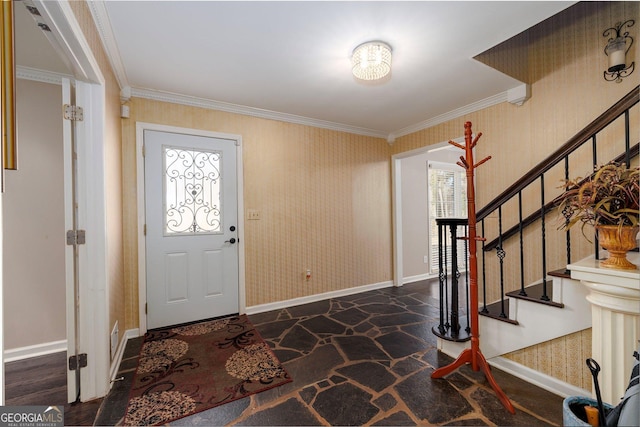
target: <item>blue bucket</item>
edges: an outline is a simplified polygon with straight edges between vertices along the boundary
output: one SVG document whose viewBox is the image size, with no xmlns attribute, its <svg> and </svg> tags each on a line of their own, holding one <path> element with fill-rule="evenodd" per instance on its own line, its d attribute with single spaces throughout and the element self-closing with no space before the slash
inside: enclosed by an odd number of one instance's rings
<svg viewBox="0 0 640 427">
<path fill-rule="evenodd" d="M 563 401 L 563 425 L 566 427 L 574 427 L 578 426 L 583 427 L 589 427 L 590 425 L 586 420 L 586 415 L 584 409 L 585 406 L 592 406 L 597 408 L 598 404 L 596 400 L 588 397 L 580 396 L 568 396 Z M 603 403 L 606 412 L 610 411 L 613 407 L 605 403 Z"/>
</svg>

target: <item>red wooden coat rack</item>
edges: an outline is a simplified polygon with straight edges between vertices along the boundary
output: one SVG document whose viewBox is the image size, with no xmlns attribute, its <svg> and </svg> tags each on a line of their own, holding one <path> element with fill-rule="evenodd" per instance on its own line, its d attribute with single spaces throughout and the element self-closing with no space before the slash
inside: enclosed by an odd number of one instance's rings
<svg viewBox="0 0 640 427">
<path fill-rule="evenodd" d="M 482 370 L 487 380 L 504 406 L 510 413 L 515 414 L 515 410 L 505 393 L 501 390 L 493 377 L 489 366 L 479 347 L 478 291 L 478 274 L 477 269 L 476 242 L 485 238 L 477 236 L 476 229 L 475 193 L 474 186 L 474 170 L 480 165 L 489 160 L 491 155 L 474 164 L 473 155 L 473 150 L 483 133 L 479 133 L 472 140 L 472 122 L 466 122 L 464 126 L 465 130 L 465 146 L 452 141 L 448 143 L 465 150 L 465 156 L 460 156 L 460 161 L 456 163 L 466 169 L 467 183 L 468 222 L 469 258 L 469 283 L 471 334 L 471 347 L 462 351 L 456 360 L 447 366 L 436 369 L 432 374 L 430 378 L 442 378 L 465 364 L 470 363 L 473 371 Z"/>
</svg>

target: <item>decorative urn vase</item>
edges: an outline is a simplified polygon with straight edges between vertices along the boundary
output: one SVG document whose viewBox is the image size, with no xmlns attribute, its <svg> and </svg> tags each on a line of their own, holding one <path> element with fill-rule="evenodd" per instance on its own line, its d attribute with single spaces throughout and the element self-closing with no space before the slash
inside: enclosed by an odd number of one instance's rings
<svg viewBox="0 0 640 427">
<path fill-rule="evenodd" d="M 599 225 L 596 228 L 600 246 L 608 251 L 610 256 L 607 260 L 601 261 L 601 267 L 626 270 L 634 270 L 639 268 L 636 265 L 627 260 L 626 256 L 627 252 L 635 248 L 637 244 L 636 236 L 640 227 L 636 226 Z"/>
</svg>

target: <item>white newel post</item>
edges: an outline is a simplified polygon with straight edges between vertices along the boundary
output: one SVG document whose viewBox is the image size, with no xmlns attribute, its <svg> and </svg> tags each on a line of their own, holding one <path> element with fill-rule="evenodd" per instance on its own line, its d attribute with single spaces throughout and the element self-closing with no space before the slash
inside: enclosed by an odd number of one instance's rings
<svg viewBox="0 0 640 427">
<path fill-rule="evenodd" d="M 621 399 L 628 385 L 633 364 L 633 352 L 638 349 L 640 337 L 640 270 L 618 270 L 600 267 L 598 261 L 592 257 L 569 265 L 572 279 L 580 280 L 589 290 L 587 298 L 592 307 L 592 358 L 602 367 L 598 379 L 603 401 L 615 406 Z M 636 265 L 640 265 L 640 253 L 628 253 L 627 258 Z"/>
</svg>

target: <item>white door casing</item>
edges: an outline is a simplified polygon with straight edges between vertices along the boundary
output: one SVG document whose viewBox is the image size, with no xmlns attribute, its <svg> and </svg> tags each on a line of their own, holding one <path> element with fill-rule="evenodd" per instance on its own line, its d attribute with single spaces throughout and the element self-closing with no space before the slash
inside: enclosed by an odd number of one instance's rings
<svg viewBox="0 0 640 427">
<path fill-rule="evenodd" d="M 176 128 L 143 128 L 145 124 L 137 124 L 144 143 L 144 194 L 138 197 L 144 199 L 146 233 L 143 246 L 139 246 L 139 253 L 144 252 L 144 268 L 142 272 L 146 292 L 140 291 L 141 298 L 146 304 L 146 317 L 141 313 L 141 333 L 147 329 L 195 321 L 244 311 L 242 231 L 241 189 L 242 185 L 240 138 L 236 136 Z"/>
<path fill-rule="evenodd" d="M 103 85 L 91 84 L 76 80 L 76 103 L 84 109 L 84 120 L 76 123 L 77 187 L 77 204 L 78 216 L 77 229 L 86 231 L 86 244 L 79 245 L 79 308 L 78 312 L 79 338 L 79 352 L 87 354 L 88 363 L 86 367 L 81 369 L 81 401 L 87 401 L 106 395 L 110 388 L 109 373 L 110 362 L 108 314 L 109 300 L 107 289 L 110 273 L 107 268 L 107 237 L 104 129 L 104 118 L 105 91 Z"/>
<path fill-rule="evenodd" d="M 65 248 L 66 317 L 67 357 L 77 354 L 76 344 L 77 340 L 76 319 L 77 310 L 76 303 L 74 247 L 68 244 Z M 73 177 L 73 164 L 72 159 L 73 155 L 72 126 L 73 122 L 69 120 L 63 120 L 63 150 L 64 172 L 64 188 L 65 230 L 74 230 L 73 207 L 74 198 Z M 76 373 L 67 367 L 67 402 L 74 402 L 77 396 Z M 70 80 L 65 78 L 62 82 L 62 99 L 63 105 L 70 105 L 72 101 L 72 89 Z M 75 94 L 73 94 L 73 103 L 75 103 Z"/>
<path fill-rule="evenodd" d="M 88 243 L 80 249 L 80 289 L 82 295 L 78 321 L 79 329 L 79 351 L 87 354 L 88 366 L 82 369 L 81 400 L 86 401 L 104 396 L 109 388 L 109 364 L 108 303 L 106 288 L 108 273 L 106 266 L 106 240 L 104 154 L 105 81 L 99 66 L 68 2 L 60 0 L 33 0 L 33 4 L 39 11 L 38 21 L 45 22 L 51 31 L 46 34 L 53 47 L 73 71 L 76 82 L 76 101 L 84 107 L 84 120 L 77 130 L 77 141 L 80 148 L 77 153 L 79 190 L 80 195 L 77 207 L 80 228 L 86 230 Z M 65 162 L 65 204 L 70 199 L 70 162 Z M 67 291 L 67 319 L 75 317 L 74 303 L 69 301 L 69 291 Z M 4 376 L 0 375 L 0 404 L 4 404 Z M 76 394 L 71 381 L 68 396 L 70 401 L 75 400 Z M 70 268 L 70 258 L 65 252 L 66 268 Z M 65 141 L 65 156 L 70 153 L 70 146 Z M 0 295 L 2 288 L 2 277 L 0 273 Z M 78 344 L 72 341 L 67 348 Z M 66 224 L 69 217 L 66 211 Z M 4 352 L 4 343 L 0 355 Z"/>
<path fill-rule="evenodd" d="M 65 258 L 67 301 L 67 350 L 69 356 L 83 353 L 87 355 L 88 365 L 80 370 L 80 383 L 76 385 L 76 371 L 71 371 L 67 365 L 68 401 L 75 401 L 80 387 L 80 401 L 88 401 L 105 395 L 109 388 L 109 362 L 107 322 L 108 310 L 106 255 L 106 228 L 103 130 L 102 123 L 94 118 L 102 116 L 104 101 L 104 87 L 75 80 L 75 97 L 69 80 L 63 79 L 63 103 L 70 102 L 83 108 L 84 119 L 77 121 L 64 120 L 63 129 L 65 168 L 65 226 L 67 230 L 85 230 L 87 243 L 77 245 L 77 255 L 72 246 L 67 246 Z M 74 155 L 77 159 L 75 171 L 71 162 Z M 74 206 L 76 211 L 74 220 Z"/>
</svg>

